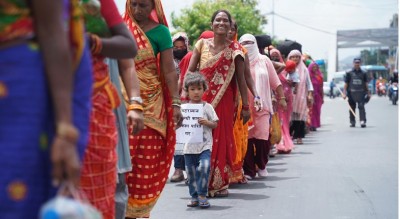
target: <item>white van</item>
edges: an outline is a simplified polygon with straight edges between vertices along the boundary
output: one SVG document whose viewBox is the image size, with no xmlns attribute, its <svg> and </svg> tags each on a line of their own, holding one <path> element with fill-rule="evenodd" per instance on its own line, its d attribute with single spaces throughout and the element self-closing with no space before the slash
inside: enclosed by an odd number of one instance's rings
<svg viewBox="0 0 400 219">
<path fill-rule="evenodd" d="M 333 78 L 337 88 L 338 88 L 343 92 L 345 81 L 344 83 L 346 71 L 340 71 L 335 73 L 334 72 Z"/>
</svg>

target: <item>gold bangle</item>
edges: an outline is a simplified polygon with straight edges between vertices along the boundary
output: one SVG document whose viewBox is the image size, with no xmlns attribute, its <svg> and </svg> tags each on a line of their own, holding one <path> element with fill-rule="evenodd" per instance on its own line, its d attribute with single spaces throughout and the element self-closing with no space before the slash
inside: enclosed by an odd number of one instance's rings
<svg viewBox="0 0 400 219">
<path fill-rule="evenodd" d="M 78 129 L 74 127 L 74 125 L 66 123 L 58 123 L 56 129 L 56 133 L 57 137 L 61 138 L 74 144 L 78 143 L 77 142 L 79 137 L 79 133 Z"/>
<path fill-rule="evenodd" d="M 181 102 L 180 98 L 175 98 L 175 96 L 172 100 L 172 104 L 179 104 L 180 106 Z"/>
<path fill-rule="evenodd" d="M 128 107 L 128 111 L 135 110 L 145 111 L 144 110 L 144 109 L 142 105 L 138 104 L 130 104 Z"/>
<path fill-rule="evenodd" d="M 280 97 L 279 100 L 286 99 L 286 97 L 282 96 L 284 97 Z"/>
</svg>

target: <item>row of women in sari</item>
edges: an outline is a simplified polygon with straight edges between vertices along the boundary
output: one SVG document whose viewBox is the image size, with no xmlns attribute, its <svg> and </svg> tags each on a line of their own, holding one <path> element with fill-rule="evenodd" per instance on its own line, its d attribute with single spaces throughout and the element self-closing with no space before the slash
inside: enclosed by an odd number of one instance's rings
<svg viewBox="0 0 400 219">
<path fill-rule="evenodd" d="M 1 2 L 4 9 L 0 15 L 11 19 L 2 19 L 0 28 L 0 145 L 6 145 L 9 150 L 2 150 L 1 170 L 1 200 L 7 200 L 0 207 L 0 218 L 30 218 L 36 216 L 41 205 L 54 195 L 59 185 L 69 183 L 81 188 L 91 203 L 102 212 L 104 218 L 126 217 L 133 218 L 148 217 L 165 186 L 174 152 L 175 140 L 175 129 L 182 120 L 177 78 L 172 56 L 172 42 L 160 0 L 127 0 L 125 15 L 121 18 L 112 0 L 88 1 L 83 15 L 77 0 L 54 1 L 50 0 L 27 1 L 7 0 Z M 214 13 L 211 19 L 214 38 L 198 40 L 188 66 L 189 71 L 199 70 L 207 80 L 209 88 L 202 98 L 214 107 L 220 121 L 214 132 L 209 196 L 227 196 L 229 183 L 243 181 L 242 165 L 249 175 L 253 174 L 257 165 L 260 170 L 265 169 L 265 160 L 255 163 L 253 153 L 247 147 L 268 147 L 268 121 L 273 111 L 270 88 L 274 89 L 283 113 L 286 108 L 286 97 L 269 59 L 255 52 L 256 42 L 251 36 L 242 40 L 243 46 L 232 38 L 226 39 L 234 26 L 229 12 L 221 10 Z M 118 60 L 118 71 L 125 89 L 126 120 L 116 120 L 113 110 L 123 102 L 110 79 L 109 67 L 104 62 L 106 57 Z M 122 200 L 122 206 L 115 212 L 116 189 L 119 194 L 130 193 Z M 248 128 L 246 124 L 252 112 L 254 126 L 247 135 Z M 118 130 L 120 130 L 119 143 L 117 148 Z M 123 129 L 127 122 L 129 131 Z M 122 187 L 116 188 L 117 181 Z M 247 95 L 249 87 L 252 94 Z M 41 5 L 47 6 L 45 11 Z"/>
</svg>

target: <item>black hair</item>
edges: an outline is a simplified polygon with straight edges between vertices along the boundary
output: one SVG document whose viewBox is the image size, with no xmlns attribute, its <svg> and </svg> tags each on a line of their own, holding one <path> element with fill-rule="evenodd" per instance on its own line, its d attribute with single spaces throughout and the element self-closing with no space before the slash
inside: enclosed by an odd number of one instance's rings
<svg viewBox="0 0 400 219">
<path fill-rule="evenodd" d="M 211 23 L 213 23 L 218 13 L 222 12 L 226 14 L 228 17 L 229 23 L 232 24 L 232 17 L 230 13 L 226 10 L 222 9 L 215 11 L 212 16 L 211 21 Z"/>
<path fill-rule="evenodd" d="M 236 21 L 234 20 L 232 20 L 232 26 L 236 29 L 234 30 L 238 31 L 238 26 Z"/>
<path fill-rule="evenodd" d="M 184 90 L 187 91 L 188 91 L 189 86 L 194 85 L 202 85 L 205 92 L 206 89 L 207 91 L 207 83 L 203 75 L 197 72 L 187 72 L 184 78 Z"/>
</svg>

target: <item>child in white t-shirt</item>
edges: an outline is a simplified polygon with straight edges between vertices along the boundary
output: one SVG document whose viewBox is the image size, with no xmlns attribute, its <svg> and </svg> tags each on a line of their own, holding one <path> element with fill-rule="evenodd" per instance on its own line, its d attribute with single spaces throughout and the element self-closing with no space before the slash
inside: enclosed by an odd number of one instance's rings
<svg viewBox="0 0 400 219">
<path fill-rule="evenodd" d="M 185 75 L 184 84 L 184 89 L 190 100 L 187 104 L 203 104 L 203 118 L 198 119 L 198 123 L 203 126 L 203 143 L 188 143 L 184 145 L 183 154 L 184 152 L 186 172 L 188 176 L 189 192 L 191 196 L 191 201 L 186 205 L 189 207 L 195 207 L 199 206 L 202 208 L 207 208 L 211 206 L 206 197 L 208 193 L 208 183 L 211 161 L 211 151 L 213 142 L 212 133 L 212 129 L 217 128 L 218 117 L 214 109 L 211 104 L 202 101 L 203 92 L 207 89 L 207 83 L 202 75 L 198 73 L 188 73 Z"/>
<path fill-rule="evenodd" d="M 295 94 L 297 94 L 297 90 L 299 82 L 300 82 L 300 78 L 298 72 L 296 72 L 296 64 L 294 61 L 288 60 L 287 59 L 285 70 L 288 73 L 286 79 L 291 81 L 292 82 L 293 92 Z"/>
</svg>

